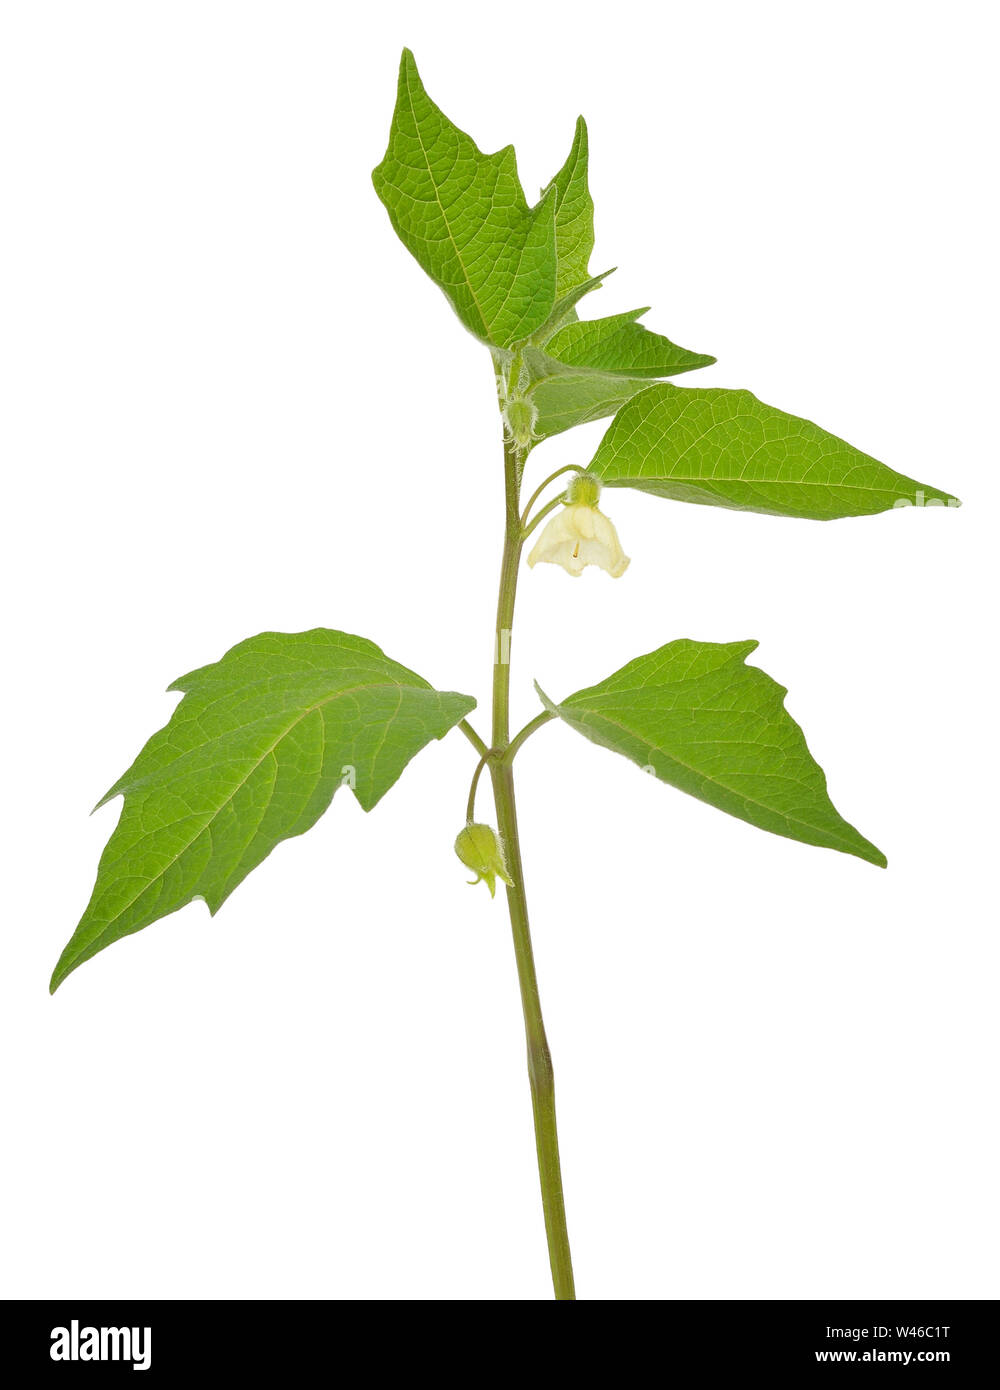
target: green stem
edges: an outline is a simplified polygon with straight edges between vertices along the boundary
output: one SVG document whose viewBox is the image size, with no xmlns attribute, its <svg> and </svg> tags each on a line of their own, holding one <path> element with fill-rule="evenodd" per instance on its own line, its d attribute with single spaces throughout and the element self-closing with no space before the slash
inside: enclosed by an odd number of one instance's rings
<svg viewBox="0 0 1000 1390">
<path fill-rule="evenodd" d="M 491 750 L 486 750 L 481 757 L 474 772 L 470 788 L 467 805 L 467 824 L 474 824 L 474 816 L 476 795 L 482 772 L 487 762 L 493 755 Z"/>
<path fill-rule="evenodd" d="M 525 725 L 511 741 L 505 753 L 505 760 L 508 764 L 512 763 L 517 752 L 523 744 L 536 730 L 552 720 L 555 716 L 551 711 L 545 710 Z"/>
<path fill-rule="evenodd" d="M 576 472 L 580 471 L 577 465 L 566 465 L 550 474 L 536 489 L 523 509 L 521 516 L 522 527 L 527 524 L 531 508 L 548 486 L 560 476 L 571 471 Z"/>
<path fill-rule="evenodd" d="M 513 771 L 505 756 L 510 750 L 509 705 L 510 642 L 523 537 L 519 511 L 521 462 L 512 443 L 504 444 L 506 525 L 497 613 L 494 663 L 492 747 L 497 756 L 489 760 L 500 837 L 514 884 L 506 889 L 523 1011 L 540 1183 L 551 1270 L 556 1300 L 575 1300 L 575 1293 L 563 1195 L 556 1120 L 553 1066 L 544 1028 L 530 934 L 517 823 Z"/>
<path fill-rule="evenodd" d="M 545 517 L 564 501 L 564 497 L 560 495 L 550 501 L 538 511 L 532 520 L 523 527 L 521 537 L 523 541 L 527 539 Z"/>
<path fill-rule="evenodd" d="M 472 745 L 481 756 L 485 757 L 489 750 L 484 742 L 467 720 L 462 719 L 457 726 L 465 735 Z"/>
</svg>

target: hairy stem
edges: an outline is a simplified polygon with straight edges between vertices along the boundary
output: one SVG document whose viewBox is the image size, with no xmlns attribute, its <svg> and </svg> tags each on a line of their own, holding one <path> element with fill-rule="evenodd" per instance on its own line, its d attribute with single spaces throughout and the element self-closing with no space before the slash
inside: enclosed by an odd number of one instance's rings
<svg viewBox="0 0 1000 1390">
<path fill-rule="evenodd" d="M 510 648 L 518 572 L 523 540 L 519 506 L 521 462 L 512 443 L 504 444 L 506 525 L 497 614 L 494 662 L 492 747 L 497 756 L 488 760 L 500 833 L 513 886 L 506 889 L 524 1018 L 538 1166 L 552 1278 L 556 1300 L 575 1300 L 575 1293 L 563 1195 L 555 1109 L 554 1074 L 542 1016 L 529 925 L 517 823 L 513 771 L 504 756 L 510 749 L 509 704 Z"/>
</svg>

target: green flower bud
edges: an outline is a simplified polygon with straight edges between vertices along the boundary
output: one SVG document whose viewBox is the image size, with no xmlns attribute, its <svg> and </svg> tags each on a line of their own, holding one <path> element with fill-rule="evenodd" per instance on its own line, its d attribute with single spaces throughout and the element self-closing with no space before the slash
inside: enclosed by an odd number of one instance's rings
<svg viewBox="0 0 1000 1390">
<path fill-rule="evenodd" d="M 503 415 L 505 428 L 518 449 L 525 449 L 535 441 L 534 427 L 538 417 L 537 408 L 529 401 L 517 395 L 509 399 L 504 409 Z"/>
<path fill-rule="evenodd" d="M 596 508 L 601 492 L 601 482 L 593 475 L 582 471 L 574 477 L 567 488 L 566 501 L 568 505 L 580 504 Z"/>
<path fill-rule="evenodd" d="M 505 862 L 501 842 L 491 826 L 481 823 L 468 823 L 455 840 L 455 851 L 461 862 L 478 876 L 470 884 L 485 881 L 493 898 L 497 878 L 509 886 L 514 886 Z"/>
</svg>

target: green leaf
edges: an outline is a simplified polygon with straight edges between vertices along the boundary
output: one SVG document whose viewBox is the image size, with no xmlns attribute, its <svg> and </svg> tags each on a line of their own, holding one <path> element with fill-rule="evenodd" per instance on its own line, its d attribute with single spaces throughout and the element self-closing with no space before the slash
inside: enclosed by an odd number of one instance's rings
<svg viewBox="0 0 1000 1390">
<path fill-rule="evenodd" d="M 630 398 L 609 427 L 589 468 L 608 486 L 626 486 L 674 500 L 780 515 L 823 520 L 871 514 L 893 508 L 915 505 L 958 505 L 958 500 L 892 470 L 809 421 L 769 407 L 748 392 L 714 388 L 685 390 L 664 382 Z"/>
<path fill-rule="evenodd" d="M 530 379 L 530 398 L 539 412 L 534 431 L 539 440 L 562 432 L 575 426 L 612 415 L 634 395 L 648 387 L 648 379 L 630 377 L 569 366 L 536 349 L 527 349 L 523 355 Z"/>
<path fill-rule="evenodd" d="M 650 375 L 677 374 L 711 364 L 715 359 L 680 348 L 661 335 L 654 334 L 634 321 L 643 310 L 606 319 L 566 323 L 542 348 L 527 346 L 522 356 L 528 376 L 531 398 L 539 413 L 534 432 L 540 440 L 573 427 L 611 415 L 638 393 L 648 389 Z M 635 372 L 628 369 L 629 359 L 635 362 Z"/>
<path fill-rule="evenodd" d="M 576 319 L 575 306 L 584 296 L 602 287 L 604 280 L 617 269 L 613 267 L 607 271 L 581 282 L 556 300 L 546 321 L 532 334 L 528 345 L 532 347 L 543 347 L 568 320 Z"/>
<path fill-rule="evenodd" d="M 548 709 L 592 741 L 624 755 L 669 784 L 755 826 L 789 838 L 849 853 L 883 867 L 885 856 L 840 816 L 827 796 L 825 776 L 810 754 L 801 730 L 783 706 L 784 689 L 758 668 L 743 664 L 758 643 L 751 641 L 722 644 L 677 640 L 628 664 L 599 684 L 576 693 L 557 706 L 538 690 Z"/>
<path fill-rule="evenodd" d="M 594 205 L 588 188 L 588 135 L 585 121 L 581 115 L 577 121 L 572 148 L 563 167 L 543 192 L 543 196 L 551 188 L 556 189 L 555 217 L 557 264 L 556 296 L 564 296 L 589 277 L 589 261 L 594 245 Z"/>
<path fill-rule="evenodd" d="M 687 351 L 635 322 L 645 309 L 602 319 L 566 323 L 562 314 L 562 326 L 540 347 L 528 344 L 522 352 L 532 400 L 539 412 L 534 432 L 540 440 L 578 425 L 611 415 L 638 393 L 648 389 L 650 376 L 677 374 L 712 364 L 715 358 Z M 543 336 L 543 328 L 532 343 Z"/>
<path fill-rule="evenodd" d="M 713 357 L 689 351 L 678 346 L 665 337 L 650 331 L 636 321 L 648 310 L 648 307 L 610 317 L 567 324 L 546 343 L 545 350 L 548 355 L 565 364 L 634 377 L 656 378 L 670 376 L 711 365 L 717 360 Z"/>
<path fill-rule="evenodd" d="M 122 793 L 125 806 L 102 857 L 92 898 L 52 977 L 53 991 L 74 968 L 116 940 L 141 929 L 200 896 L 213 914 L 237 885 L 280 841 L 308 830 L 328 806 L 339 785 L 351 785 L 363 809 L 370 810 L 397 779 L 406 765 L 431 739 L 441 738 L 476 705 L 472 697 L 439 692 L 364 638 L 318 628 L 298 634 L 263 633 L 232 648 L 219 661 L 180 678 L 169 688 L 186 692 L 167 725 L 148 741 L 132 766 L 98 804 Z"/>
<path fill-rule="evenodd" d="M 450 300 L 462 323 L 484 342 L 502 348 L 529 336 L 548 318 L 556 297 L 557 264 L 555 214 L 558 192 L 554 184 L 536 206 L 529 210 L 518 176 L 513 146 L 487 156 L 438 109 L 424 90 L 411 51 L 402 51 L 397 98 L 386 155 L 372 175 L 375 188 L 401 241 Z"/>
</svg>

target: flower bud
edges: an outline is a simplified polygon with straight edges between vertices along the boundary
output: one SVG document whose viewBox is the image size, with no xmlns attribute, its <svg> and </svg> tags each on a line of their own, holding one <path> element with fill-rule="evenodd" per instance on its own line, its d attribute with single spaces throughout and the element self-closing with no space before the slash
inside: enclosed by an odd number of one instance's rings
<svg viewBox="0 0 1000 1390">
<path fill-rule="evenodd" d="M 519 396 L 513 396 L 508 400 L 503 413 L 504 425 L 512 440 L 519 449 L 525 449 L 535 441 L 534 427 L 539 414 L 533 403 Z"/>
<path fill-rule="evenodd" d="M 468 823 L 455 840 L 455 852 L 462 863 L 478 875 L 470 884 L 486 881 L 491 897 L 495 896 L 495 887 L 497 878 L 509 886 L 514 885 L 507 869 L 500 840 L 491 826 L 481 823 Z"/>
</svg>

